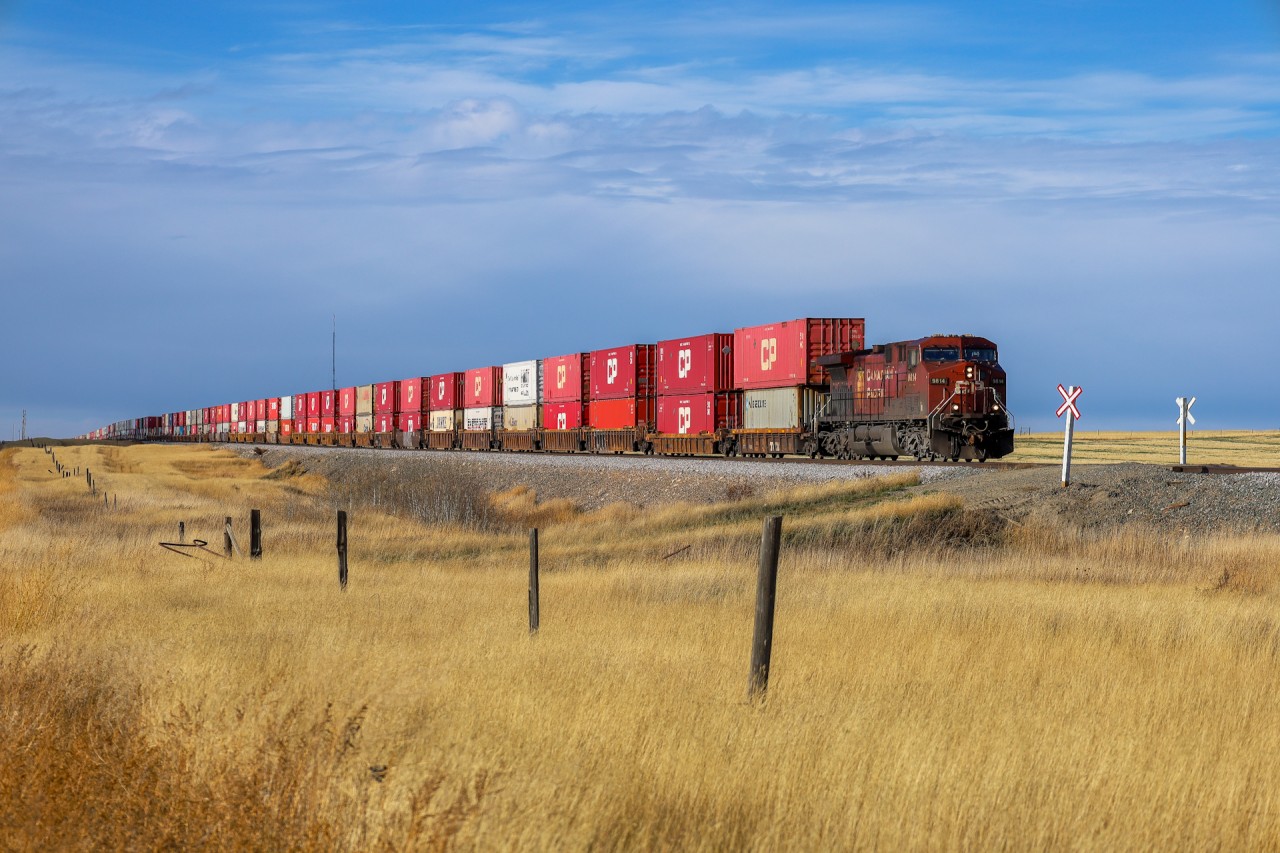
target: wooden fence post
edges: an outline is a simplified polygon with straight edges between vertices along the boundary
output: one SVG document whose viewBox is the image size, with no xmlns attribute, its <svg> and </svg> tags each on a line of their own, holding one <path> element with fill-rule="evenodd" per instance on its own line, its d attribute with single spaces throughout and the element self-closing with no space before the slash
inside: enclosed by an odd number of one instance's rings
<svg viewBox="0 0 1280 853">
<path fill-rule="evenodd" d="M 339 510 L 337 514 L 337 554 L 340 588 L 345 591 L 348 581 L 348 572 L 347 557 L 348 549 L 347 526 L 347 515 L 345 511 Z"/>
<path fill-rule="evenodd" d="M 250 522 L 250 559 L 261 559 L 262 550 L 261 512 L 257 509 L 251 509 Z"/>
<path fill-rule="evenodd" d="M 539 584 L 539 559 L 538 528 L 532 528 L 529 534 L 530 561 L 529 572 L 528 604 L 529 608 L 529 629 L 531 636 L 539 631 L 540 617 Z"/>
<path fill-rule="evenodd" d="M 224 520 L 224 556 L 228 558 L 232 558 L 233 550 L 235 543 L 232 531 L 232 517 L 227 516 Z"/>
<path fill-rule="evenodd" d="M 763 530 L 760 557 L 749 688 L 749 699 L 763 698 L 767 689 L 771 657 L 773 628 L 775 611 L 776 585 L 782 516 L 765 518 Z"/>
<path fill-rule="evenodd" d="M 178 539 L 179 543 L 185 543 L 185 521 L 178 521 Z"/>
</svg>

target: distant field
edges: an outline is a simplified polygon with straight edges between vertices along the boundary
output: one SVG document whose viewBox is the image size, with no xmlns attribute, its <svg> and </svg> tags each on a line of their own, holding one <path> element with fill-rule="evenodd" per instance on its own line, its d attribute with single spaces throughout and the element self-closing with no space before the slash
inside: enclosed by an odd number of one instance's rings
<svg viewBox="0 0 1280 853">
<path fill-rule="evenodd" d="M 1165 465 L 1177 464 L 1179 460 L 1178 434 L 1175 428 L 1165 432 L 1095 432 L 1079 429 L 1077 425 L 1073 441 L 1073 462 L 1140 462 Z M 1189 464 L 1225 464 L 1241 466 L 1280 467 L 1280 431 L 1193 431 L 1188 433 L 1188 450 L 1187 459 Z M 1015 453 L 1006 460 L 1037 462 L 1061 461 L 1063 450 L 1063 432 L 1018 435 L 1015 440 Z"/>
<path fill-rule="evenodd" d="M 947 494 L 912 491 L 915 473 L 756 495 L 712 505 L 579 510 L 570 499 L 542 502 L 517 484 L 497 495 L 459 495 L 456 481 L 429 482 L 413 495 L 327 482 L 292 462 L 272 471 L 223 449 L 197 446 L 75 447 L 56 450 L 81 476 L 57 478 L 51 456 L 27 447 L 0 453 L 0 847 L 18 849 L 574 849 L 811 850 L 840 849 L 1270 849 L 1280 844 L 1280 592 L 1277 536 L 1170 538 L 1131 528 L 1105 534 L 1001 521 Z M 772 686 L 763 706 L 745 701 L 760 519 L 785 514 Z M 223 516 L 232 515 L 243 547 L 249 508 L 264 511 L 264 559 L 186 558 L 158 546 L 177 537 L 177 522 L 220 552 Z M 542 631 L 532 639 L 526 630 L 527 528 L 536 523 L 542 534 Z M 338 591 L 334 551 L 336 509 L 351 510 L 351 587 Z M 410 521 L 426 500 L 452 525 Z M 110 498 L 87 494 L 84 465 Z"/>
</svg>

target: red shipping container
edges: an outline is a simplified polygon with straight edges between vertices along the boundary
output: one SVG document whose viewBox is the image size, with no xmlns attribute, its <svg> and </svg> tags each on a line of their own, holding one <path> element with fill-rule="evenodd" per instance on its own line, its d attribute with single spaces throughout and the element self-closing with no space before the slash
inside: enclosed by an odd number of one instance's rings
<svg viewBox="0 0 1280 853">
<path fill-rule="evenodd" d="M 338 410 L 337 415 L 340 417 L 354 417 L 356 404 L 356 388 L 353 386 L 338 390 Z"/>
<path fill-rule="evenodd" d="M 657 393 L 661 395 L 694 394 L 701 392 L 721 392 L 733 389 L 733 334 L 714 333 L 690 338 L 665 341 L 657 343 Z"/>
<path fill-rule="evenodd" d="M 732 392 L 686 395 L 674 395 L 659 397 L 657 411 L 657 432 L 664 434 L 691 435 L 713 433 L 722 429 L 733 429 L 741 426 L 741 394 Z"/>
<path fill-rule="evenodd" d="M 823 355 L 864 349 L 865 321 L 859 318 L 814 319 L 803 318 L 793 321 L 736 329 L 734 335 L 734 376 L 736 387 L 742 389 L 755 389 L 806 385 L 827 385 L 830 380 L 826 370 L 813 364 L 814 360 Z"/>
<path fill-rule="evenodd" d="M 349 434 L 354 432 L 355 419 L 354 415 L 339 415 L 336 420 L 336 429 L 338 433 Z"/>
<path fill-rule="evenodd" d="M 591 403 L 576 401 L 566 402 L 550 402 L 543 405 L 543 425 L 545 429 L 560 430 L 578 429 L 586 425 L 588 421 L 589 410 Z"/>
<path fill-rule="evenodd" d="M 322 417 L 320 420 L 320 431 L 323 433 L 333 433 L 336 428 L 336 419 L 333 417 Z"/>
<path fill-rule="evenodd" d="M 619 429 L 637 427 L 648 429 L 652 424 L 654 409 L 653 397 L 644 396 L 592 401 L 588 415 L 589 426 L 596 429 Z"/>
<path fill-rule="evenodd" d="M 307 432 L 308 420 L 303 416 L 299 416 L 294 419 L 294 432 L 298 434 L 302 434 Z"/>
<path fill-rule="evenodd" d="M 307 433 L 320 433 L 320 419 L 317 417 L 307 417 Z"/>
<path fill-rule="evenodd" d="M 293 421 L 288 420 L 280 421 L 279 428 L 279 434 L 283 436 L 291 436 L 294 430 L 293 429 L 294 425 Z"/>
<path fill-rule="evenodd" d="M 654 369 L 655 346 L 651 344 L 642 344 L 628 347 L 600 350 L 591 353 L 589 363 L 592 400 L 647 397 L 655 394 Z"/>
<path fill-rule="evenodd" d="M 321 407 L 320 392 L 309 392 L 306 396 L 307 404 L 306 415 L 308 418 L 315 417 L 319 417 L 321 413 Z"/>
<path fill-rule="evenodd" d="M 462 408 L 473 408 L 496 407 L 502 405 L 503 374 L 500 366 L 473 369 L 466 371 L 462 389 Z"/>
<path fill-rule="evenodd" d="M 321 401 L 321 416 L 331 418 L 335 417 L 336 394 L 334 390 L 320 391 Z"/>
<path fill-rule="evenodd" d="M 422 412 L 409 412 L 401 413 L 396 416 L 397 422 L 397 429 L 401 432 L 414 432 L 422 429 Z"/>
<path fill-rule="evenodd" d="M 396 409 L 399 382 L 388 382 L 376 383 L 374 390 L 373 408 L 374 414 L 394 413 Z"/>
<path fill-rule="evenodd" d="M 591 394 L 590 375 L 590 353 L 575 353 L 567 355 L 544 359 L 544 386 L 543 393 L 545 402 L 570 402 L 588 400 Z"/>
<path fill-rule="evenodd" d="M 424 386 L 429 380 L 425 377 L 413 377 L 398 382 L 397 404 L 395 411 L 399 413 L 421 413 L 426 411 L 426 401 L 424 391 Z"/>
<path fill-rule="evenodd" d="M 281 403 L 280 398 L 267 398 L 267 411 L 266 420 L 279 420 Z"/>
<path fill-rule="evenodd" d="M 268 412 L 268 400 L 264 398 L 257 401 L 254 407 L 254 418 L 257 420 L 265 420 L 269 419 Z"/>
<path fill-rule="evenodd" d="M 460 372 L 453 372 L 431 376 L 429 380 L 428 407 L 429 411 L 438 411 L 455 410 L 461 408 L 462 386 L 464 379 L 464 374 Z"/>
<path fill-rule="evenodd" d="M 395 423 L 395 415 L 390 411 L 385 413 L 379 413 L 374 415 L 374 431 L 378 433 L 389 433 L 394 431 Z"/>
</svg>

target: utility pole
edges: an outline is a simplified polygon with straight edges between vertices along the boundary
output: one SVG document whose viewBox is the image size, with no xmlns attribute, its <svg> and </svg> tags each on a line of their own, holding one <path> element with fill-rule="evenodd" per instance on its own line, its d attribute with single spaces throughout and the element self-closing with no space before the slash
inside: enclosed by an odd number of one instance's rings
<svg viewBox="0 0 1280 853">
<path fill-rule="evenodd" d="M 22 414 L 22 418 L 21 439 L 26 441 L 27 437 L 27 411 L 23 408 Z"/>
<path fill-rule="evenodd" d="M 336 383 L 336 312 L 332 320 L 331 357 L 332 357 L 331 366 L 331 389 L 336 393 L 337 388 Z M 337 413 L 335 405 L 335 418 Z"/>
</svg>

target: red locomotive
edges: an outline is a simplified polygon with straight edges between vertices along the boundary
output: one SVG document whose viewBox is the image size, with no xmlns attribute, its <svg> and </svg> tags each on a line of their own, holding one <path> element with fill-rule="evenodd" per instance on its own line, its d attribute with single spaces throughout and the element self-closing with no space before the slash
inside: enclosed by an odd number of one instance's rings
<svg viewBox="0 0 1280 853">
<path fill-rule="evenodd" d="M 815 361 L 830 373 L 830 397 L 816 419 L 811 454 L 845 458 L 895 459 L 905 455 L 921 460 L 950 459 L 983 461 L 1012 453 L 1014 429 L 1006 404 L 1006 374 L 999 364 L 996 344 L 987 339 L 968 335 L 936 335 L 915 340 L 875 346 L 870 349 L 824 356 Z"/>
</svg>

